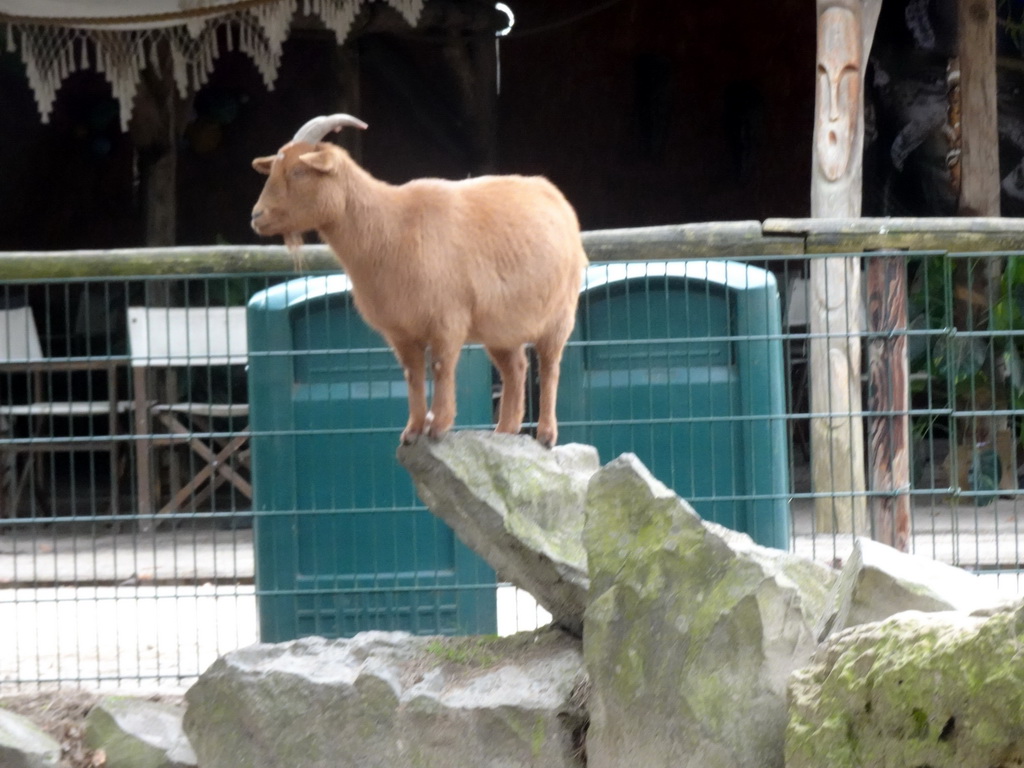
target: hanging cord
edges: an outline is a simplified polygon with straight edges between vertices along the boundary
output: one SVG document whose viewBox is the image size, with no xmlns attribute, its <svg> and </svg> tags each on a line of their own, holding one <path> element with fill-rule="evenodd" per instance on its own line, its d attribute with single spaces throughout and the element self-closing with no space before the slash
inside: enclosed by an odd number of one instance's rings
<svg viewBox="0 0 1024 768">
<path fill-rule="evenodd" d="M 508 22 L 506 27 L 495 32 L 495 50 L 496 72 L 496 94 L 500 95 L 501 91 L 501 73 L 500 42 L 501 38 L 508 35 L 511 31 L 515 23 L 515 17 L 510 7 L 504 3 L 499 2 L 495 4 L 495 9 L 506 15 Z"/>
</svg>

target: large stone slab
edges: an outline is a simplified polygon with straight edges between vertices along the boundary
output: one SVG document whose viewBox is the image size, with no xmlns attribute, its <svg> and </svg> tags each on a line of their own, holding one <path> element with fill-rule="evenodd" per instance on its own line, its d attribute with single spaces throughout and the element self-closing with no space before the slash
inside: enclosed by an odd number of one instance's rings
<svg viewBox="0 0 1024 768">
<path fill-rule="evenodd" d="M 794 674 L 790 688 L 791 714 L 786 743 L 786 768 L 924 766 L 931 768 L 1007 768 L 1024 764 L 1024 608 L 1020 605 L 984 616 L 952 612 L 935 613 L 905 612 L 880 622 L 857 626 L 829 638 L 810 665 Z"/>
<path fill-rule="evenodd" d="M 462 431 L 450 433 L 441 441 L 422 440 L 398 449 L 398 458 L 411 474 L 422 501 L 454 530 L 458 537 L 481 556 L 506 580 L 531 593 L 560 626 L 578 635 L 582 632 L 582 618 L 586 605 L 588 584 L 586 555 L 582 542 L 587 483 L 600 466 L 596 448 L 572 444 L 547 450 L 528 436 Z"/>
<path fill-rule="evenodd" d="M 830 568 L 754 544 L 749 537 L 701 520 L 687 503 L 654 478 L 634 455 L 625 454 L 595 473 L 589 486 L 585 535 L 591 578 L 591 602 L 585 617 L 584 655 L 591 682 L 590 725 L 587 742 L 588 768 L 619 768 L 623 766 L 716 768 L 782 766 L 786 716 L 786 685 L 791 672 L 807 663 L 816 645 L 813 631 L 836 575 Z"/>
<path fill-rule="evenodd" d="M 852 626 L 878 621 L 907 610 L 930 612 L 954 610 L 968 612 L 997 608 L 1009 601 L 996 587 L 959 568 L 927 558 L 901 552 L 884 544 L 859 536 L 828 599 L 828 606 L 815 631 L 820 643 L 830 634 Z"/>
<path fill-rule="evenodd" d="M 91 709 L 86 719 L 85 743 L 91 750 L 103 750 L 106 760 L 103 768 L 196 768 L 196 757 L 184 733 L 182 724 L 184 712 L 183 707 L 127 696 L 106 696 Z"/>
<path fill-rule="evenodd" d="M 552 628 L 510 637 L 430 638 L 401 633 L 367 632 L 348 640 L 305 639 L 274 645 L 259 645 L 227 654 L 212 665 L 188 692 L 185 728 L 203 768 L 528 768 L 581 768 L 579 744 L 586 719 L 574 695 L 584 677 L 580 642 L 569 634 Z"/>
<path fill-rule="evenodd" d="M 27 718 L 0 707 L 0 765 L 4 768 L 58 768 L 61 756 L 61 747 L 58 742 Z"/>
</svg>

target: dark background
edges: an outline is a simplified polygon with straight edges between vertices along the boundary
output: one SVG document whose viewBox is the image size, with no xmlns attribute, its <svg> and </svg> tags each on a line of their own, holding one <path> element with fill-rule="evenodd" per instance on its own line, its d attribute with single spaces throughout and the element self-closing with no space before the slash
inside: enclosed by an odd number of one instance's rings
<svg viewBox="0 0 1024 768">
<path fill-rule="evenodd" d="M 372 126 L 361 138 L 362 162 L 376 176 L 395 183 L 426 175 L 456 178 L 487 171 L 546 175 L 559 185 L 577 208 L 584 229 L 807 215 L 813 106 L 814 12 L 808 2 L 654 2 L 643 0 L 604 2 L 524 0 L 511 3 L 517 16 L 513 33 L 500 41 L 501 93 L 494 101 L 492 156 L 482 157 L 447 51 L 448 31 L 442 28 L 409 28 L 382 2 L 364 7 L 362 14 L 393 15 L 388 31 L 355 33 L 340 51 L 331 35 L 308 24 L 288 40 L 274 90 L 268 92 L 251 61 L 239 52 L 220 56 L 210 81 L 188 105 L 178 149 L 178 216 L 176 240 L 179 244 L 254 243 L 247 216 L 263 181 L 248 166 L 254 156 L 272 153 L 309 117 L 335 110 L 339 100 L 352 99 L 338 73 L 341 58 L 357 62 L 358 115 Z M 145 245 L 145 216 L 140 189 L 140 151 L 130 133 L 121 133 L 116 105 L 101 74 L 77 73 L 60 89 L 50 124 L 42 124 L 17 54 L 0 53 L 0 250 L 127 247 Z"/>
<path fill-rule="evenodd" d="M 179 244 L 255 243 L 247 218 L 263 181 L 249 168 L 252 157 L 275 152 L 307 118 L 347 107 L 372 126 L 358 140 L 358 155 L 373 174 L 395 183 L 426 175 L 458 178 L 485 172 L 544 174 L 561 187 L 577 209 L 584 229 L 808 215 L 815 72 L 815 12 L 810 0 L 712 2 L 643 0 L 512 0 L 516 26 L 500 43 L 501 93 L 494 97 L 486 58 L 467 71 L 453 63 L 451 40 L 475 36 L 480 51 L 493 53 L 493 31 L 504 23 L 489 0 L 428 0 L 422 25 L 411 29 L 386 3 L 367 3 L 343 49 L 313 20 L 299 20 L 287 44 L 274 90 L 268 92 L 251 61 L 241 53 L 222 54 L 207 85 L 183 106 L 177 147 L 177 224 L 173 239 Z M 120 131 L 116 105 L 101 74 L 77 73 L 61 88 L 50 123 L 42 125 L 18 55 L 0 52 L 0 250 L 128 247 L 146 245 L 145 175 L 151 149 L 139 140 L 138 112 L 128 133 Z M 945 109 L 944 66 L 954 47 L 950 0 L 885 0 L 866 81 L 865 215 L 953 215 L 956 199 L 949 189 L 941 133 L 908 137 L 907 126 Z M 1000 131 L 1004 176 L 1024 157 L 1021 58 L 1013 33 L 1024 2 L 1000 4 Z M 1021 215 L 1021 196 L 1003 194 L 1003 215 Z M 901 141 L 905 151 L 897 164 L 893 150 Z"/>
</svg>

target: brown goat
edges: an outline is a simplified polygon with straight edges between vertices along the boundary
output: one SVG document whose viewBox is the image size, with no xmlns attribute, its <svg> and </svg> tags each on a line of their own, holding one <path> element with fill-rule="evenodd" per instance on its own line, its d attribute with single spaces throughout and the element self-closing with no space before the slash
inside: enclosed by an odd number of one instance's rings
<svg viewBox="0 0 1024 768">
<path fill-rule="evenodd" d="M 252 212 L 252 228 L 262 236 L 282 235 L 291 247 L 299 246 L 302 233 L 314 229 L 333 250 L 351 281 L 355 304 L 365 320 L 385 337 L 403 367 L 408 387 L 410 416 L 401 438 L 405 444 L 422 435 L 440 439 L 455 422 L 455 368 L 464 343 L 481 343 L 500 372 L 502 385 L 497 432 L 519 433 L 524 415 L 527 342 L 535 345 L 540 367 L 540 405 L 537 439 L 549 447 L 557 442 L 556 398 L 562 352 L 574 324 L 579 289 L 587 261 L 574 208 L 544 177 L 488 176 L 463 180 L 420 179 L 396 186 L 375 179 L 338 146 L 320 141 L 327 133 L 348 126 L 366 128 L 363 122 L 345 114 L 312 119 L 274 156 L 254 159 L 253 168 L 269 177 Z M 429 348 L 435 387 L 431 411 L 426 396 L 426 357 Z"/>
</svg>

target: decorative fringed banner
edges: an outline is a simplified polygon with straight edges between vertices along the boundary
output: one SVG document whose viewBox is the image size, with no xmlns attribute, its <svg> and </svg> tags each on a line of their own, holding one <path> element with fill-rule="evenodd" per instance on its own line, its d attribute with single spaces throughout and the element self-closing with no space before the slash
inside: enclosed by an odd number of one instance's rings
<svg viewBox="0 0 1024 768">
<path fill-rule="evenodd" d="M 165 42 L 172 58 L 175 82 L 183 98 L 201 87 L 207 80 L 219 55 L 238 49 L 252 58 L 268 89 L 272 89 L 278 72 L 283 45 L 296 14 L 316 16 L 343 44 L 361 7 L 372 0 L 179 0 L 116 0 L 102 4 L 102 10 L 82 8 L 83 4 L 72 0 L 0 0 L 0 23 L 8 52 L 20 54 L 44 124 L 49 120 L 58 89 L 69 76 L 81 70 L 94 70 L 105 75 L 120 106 L 121 129 L 127 130 L 142 70 L 154 63 L 161 45 Z M 385 0 L 413 27 L 418 22 L 425 0 Z"/>
</svg>

